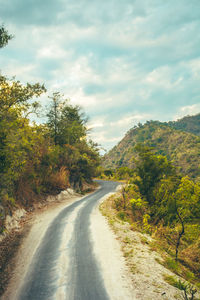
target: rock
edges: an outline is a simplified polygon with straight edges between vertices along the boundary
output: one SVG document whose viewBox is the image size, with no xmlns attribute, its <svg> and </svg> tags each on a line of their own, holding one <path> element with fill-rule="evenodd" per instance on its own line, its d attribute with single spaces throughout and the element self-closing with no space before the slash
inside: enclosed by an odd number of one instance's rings
<svg viewBox="0 0 200 300">
<path fill-rule="evenodd" d="M 0 235 L 0 241 L 2 241 L 12 229 L 19 229 L 20 226 L 19 225 L 20 220 L 25 216 L 26 212 L 24 209 L 16 209 L 18 210 L 14 211 L 12 216 L 8 215 L 6 216 L 5 221 L 5 229 L 4 233 Z"/>
</svg>

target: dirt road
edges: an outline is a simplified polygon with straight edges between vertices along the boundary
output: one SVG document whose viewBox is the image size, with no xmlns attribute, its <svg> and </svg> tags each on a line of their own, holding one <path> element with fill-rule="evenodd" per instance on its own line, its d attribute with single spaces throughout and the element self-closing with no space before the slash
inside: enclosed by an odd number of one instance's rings
<svg viewBox="0 0 200 300">
<path fill-rule="evenodd" d="M 120 251 L 120 247 L 106 223 L 104 218 L 100 215 L 97 209 L 98 203 L 108 194 L 115 191 L 119 183 L 99 181 L 100 187 L 95 193 L 77 200 L 71 204 L 60 208 L 54 211 L 46 212 L 44 216 L 40 215 L 40 221 L 36 223 L 25 241 L 19 254 L 20 260 L 14 278 L 2 299 L 23 300 L 49 300 L 53 299 L 80 300 L 105 300 L 134 299 L 133 294 L 129 289 L 130 285 L 126 277 L 126 269 L 124 261 Z"/>
</svg>

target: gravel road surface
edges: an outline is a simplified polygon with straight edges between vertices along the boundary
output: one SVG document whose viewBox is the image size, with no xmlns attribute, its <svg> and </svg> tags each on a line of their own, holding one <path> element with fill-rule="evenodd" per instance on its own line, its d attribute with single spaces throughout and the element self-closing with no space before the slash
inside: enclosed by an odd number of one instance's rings
<svg viewBox="0 0 200 300">
<path fill-rule="evenodd" d="M 104 279 L 101 271 L 101 267 L 96 258 L 93 249 L 93 242 L 91 237 L 90 222 L 90 216 L 94 208 L 97 204 L 105 195 L 115 191 L 119 183 L 113 182 L 99 181 L 100 187 L 96 192 L 75 202 L 61 210 L 57 216 L 52 221 L 49 225 L 31 261 L 23 281 L 16 293 L 16 300 L 49 300 L 53 299 L 80 300 L 107 300 L 111 299 L 104 284 Z"/>
</svg>

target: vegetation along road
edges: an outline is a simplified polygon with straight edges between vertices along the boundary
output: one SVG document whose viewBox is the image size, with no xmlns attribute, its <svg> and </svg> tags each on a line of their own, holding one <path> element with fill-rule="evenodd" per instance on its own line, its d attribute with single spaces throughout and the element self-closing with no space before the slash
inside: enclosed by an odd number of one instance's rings
<svg viewBox="0 0 200 300">
<path fill-rule="evenodd" d="M 35 254 L 32 259 L 23 283 L 17 293 L 16 299 L 24 300 L 38 299 L 66 299 L 87 300 L 100 299 L 105 300 L 110 298 L 104 284 L 104 279 L 93 251 L 93 243 L 91 239 L 90 224 L 90 215 L 94 208 L 102 197 L 116 189 L 118 183 L 114 182 L 100 182 L 100 188 L 96 192 L 77 201 L 63 209 L 50 224 Z"/>
</svg>

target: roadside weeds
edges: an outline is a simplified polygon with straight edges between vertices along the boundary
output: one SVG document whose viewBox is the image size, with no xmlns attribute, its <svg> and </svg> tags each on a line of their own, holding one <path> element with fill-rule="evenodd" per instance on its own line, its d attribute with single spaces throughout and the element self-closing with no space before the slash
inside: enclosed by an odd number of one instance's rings
<svg viewBox="0 0 200 300">
<path fill-rule="evenodd" d="M 153 249 L 151 245 L 152 245 L 154 241 L 150 235 L 141 233 L 133 230 L 133 227 L 127 222 L 120 220 L 117 216 L 117 212 L 114 208 L 113 203 L 113 196 L 111 196 L 100 205 L 100 211 L 106 218 L 116 237 L 119 241 L 121 245 L 121 249 L 125 258 L 127 266 L 129 267 L 130 275 L 134 289 L 136 292 L 136 299 L 141 300 L 181 300 L 188 299 L 184 297 L 183 286 L 177 284 L 180 282 L 184 284 L 184 280 L 163 266 L 163 257 Z M 188 296 L 189 299 L 199 300 L 198 296 L 191 298 Z M 171 282 L 166 278 L 174 278 Z"/>
</svg>

